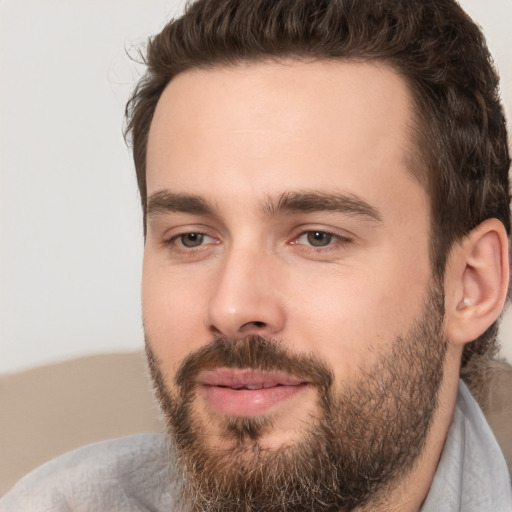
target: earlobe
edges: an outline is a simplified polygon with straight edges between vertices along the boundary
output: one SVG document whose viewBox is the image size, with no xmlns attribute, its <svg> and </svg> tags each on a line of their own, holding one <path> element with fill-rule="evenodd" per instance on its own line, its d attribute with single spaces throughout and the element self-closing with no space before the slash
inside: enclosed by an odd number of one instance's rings
<svg viewBox="0 0 512 512">
<path fill-rule="evenodd" d="M 502 223 L 496 219 L 488 219 L 472 230 L 462 242 L 454 247 L 450 255 L 445 274 L 445 334 L 450 343 L 461 344 L 475 340 L 497 319 L 503 309 L 507 294 L 509 279 L 509 250 L 507 233 Z"/>
</svg>

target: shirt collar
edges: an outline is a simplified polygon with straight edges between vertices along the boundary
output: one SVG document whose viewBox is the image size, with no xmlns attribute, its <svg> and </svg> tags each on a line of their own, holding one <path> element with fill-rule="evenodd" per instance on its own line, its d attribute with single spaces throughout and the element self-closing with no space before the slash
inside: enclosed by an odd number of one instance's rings
<svg viewBox="0 0 512 512">
<path fill-rule="evenodd" d="M 490 428 L 480 408 L 464 383 L 460 381 L 457 401 L 452 422 L 430 490 L 420 512 L 479 512 L 483 511 L 504 512 L 512 512 L 512 494 L 510 478 L 504 457 Z"/>
</svg>

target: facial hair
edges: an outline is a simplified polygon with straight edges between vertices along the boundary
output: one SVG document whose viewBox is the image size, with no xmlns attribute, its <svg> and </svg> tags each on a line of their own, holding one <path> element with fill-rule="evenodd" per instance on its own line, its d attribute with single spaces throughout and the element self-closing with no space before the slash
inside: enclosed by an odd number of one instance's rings
<svg viewBox="0 0 512 512">
<path fill-rule="evenodd" d="M 392 484 L 408 473 L 423 450 L 437 406 L 447 344 L 443 336 L 444 305 L 441 285 L 432 285 L 422 314 L 404 336 L 397 336 L 386 353 L 381 353 L 373 364 L 360 367 L 356 378 L 348 382 L 336 382 L 328 364 L 309 354 L 294 354 L 280 341 L 253 336 L 237 340 L 217 339 L 185 358 L 175 377 L 175 393 L 166 386 L 159 362 L 152 351 L 150 339 L 146 339 L 146 350 L 156 393 L 166 420 L 171 443 L 180 478 L 182 510 L 217 512 L 312 512 L 345 512 L 378 508 Z M 230 448 L 213 447 L 207 441 L 209 424 L 197 416 L 195 408 L 197 398 L 196 379 L 199 372 L 220 367 L 251 369 L 265 371 L 284 371 L 312 383 L 317 391 L 317 414 L 304 423 L 300 437 L 276 449 L 266 449 L 261 439 L 272 430 L 274 421 L 270 415 L 224 419 L 222 430 Z"/>
</svg>

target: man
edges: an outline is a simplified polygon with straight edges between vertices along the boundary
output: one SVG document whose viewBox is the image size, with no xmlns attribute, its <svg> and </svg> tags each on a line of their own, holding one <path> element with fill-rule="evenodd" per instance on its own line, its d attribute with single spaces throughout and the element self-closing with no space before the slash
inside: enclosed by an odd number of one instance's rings
<svg viewBox="0 0 512 512">
<path fill-rule="evenodd" d="M 168 444 L 159 436 L 139 436 L 88 447 L 59 458 L 23 481 L 5 498 L 2 510 L 379 511 L 512 511 L 510 482 L 504 458 L 482 414 L 463 381 L 473 387 L 495 352 L 496 323 L 507 296 L 510 221 L 508 179 L 509 160 L 505 123 L 497 92 L 498 81 L 480 32 L 454 1 L 386 0 L 198 0 L 149 43 L 146 71 L 128 106 L 128 121 L 144 214 L 145 244 L 142 298 L 148 362 L 168 428 Z"/>
</svg>

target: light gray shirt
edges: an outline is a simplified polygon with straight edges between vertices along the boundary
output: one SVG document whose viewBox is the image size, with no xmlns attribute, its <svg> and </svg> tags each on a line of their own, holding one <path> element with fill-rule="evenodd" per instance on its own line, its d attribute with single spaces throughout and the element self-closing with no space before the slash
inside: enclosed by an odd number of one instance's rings
<svg viewBox="0 0 512 512">
<path fill-rule="evenodd" d="M 176 487 L 171 476 L 173 470 L 170 466 L 168 452 L 164 436 L 159 434 L 141 434 L 113 440 L 100 442 L 72 451 L 45 464 L 22 479 L 0 501 L 0 512 L 169 512 L 178 510 L 175 500 Z M 428 495 L 420 512 L 512 512 L 512 492 L 509 475 L 503 455 L 480 409 L 465 385 L 461 382 L 454 416 L 437 470 Z"/>
</svg>

